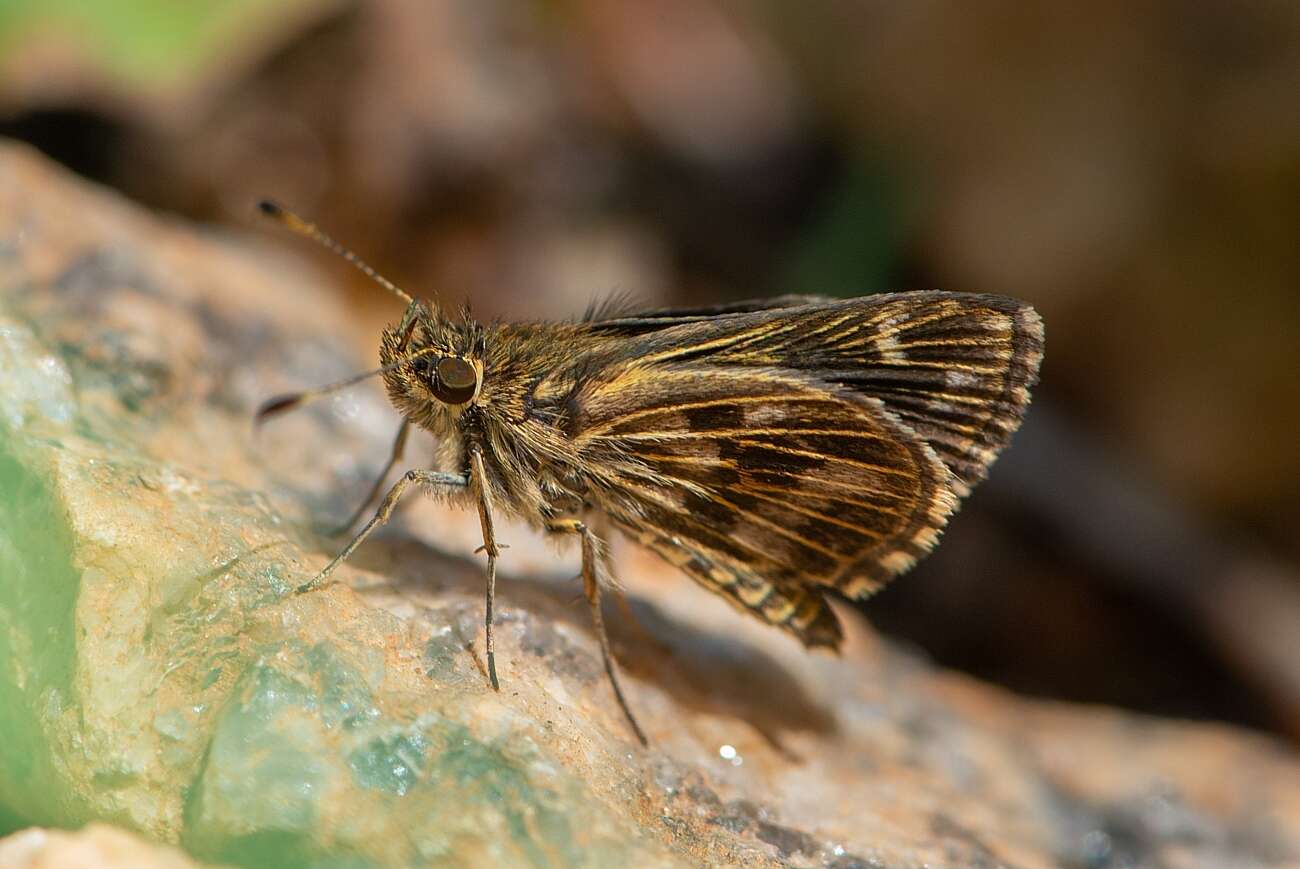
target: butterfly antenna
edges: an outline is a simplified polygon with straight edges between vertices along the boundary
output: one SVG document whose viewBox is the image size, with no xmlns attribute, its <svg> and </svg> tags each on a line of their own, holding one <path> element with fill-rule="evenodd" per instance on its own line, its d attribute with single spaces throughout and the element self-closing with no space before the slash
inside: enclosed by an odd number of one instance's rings
<svg viewBox="0 0 1300 869">
<path fill-rule="evenodd" d="M 325 233 L 315 225 L 274 201 L 264 199 L 258 202 L 258 209 L 265 216 L 279 223 L 295 233 L 307 237 L 340 256 L 380 286 L 410 305 L 415 302 L 413 297 L 384 277 L 354 253 Z"/>
<path fill-rule="evenodd" d="M 307 390 L 275 396 L 262 404 L 258 409 L 254 417 L 254 431 L 258 430 L 266 420 L 299 407 L 306 403 L 354 385 L 376 375 L 380 375 L 404 365 L 423 353 L 417 353 L 409 356 L 404 356 L 384 366 L 323 386 Z"/>
</svg>

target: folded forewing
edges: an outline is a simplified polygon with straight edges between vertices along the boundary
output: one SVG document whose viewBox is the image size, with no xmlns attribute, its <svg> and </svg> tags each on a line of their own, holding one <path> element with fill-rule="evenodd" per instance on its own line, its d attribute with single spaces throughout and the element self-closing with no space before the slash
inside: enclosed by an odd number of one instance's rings
<svg viewBox="0 0 1300 869">
<path fill-rule="evenodd" d="M 630 352 L 646 352 L 657 361 L 698 361 L 711 365 L 790 370 L 821 381 L 841 385 L 862 396 L 882 401 L 887 410 L 929 443 L 955 476 L 954 488 L 961 496 L 986 476 L 989 467 L 1021 422 L 1043 353 L 1043 326 L 1037 313 L 1023 302 L 996 296 L 939 292 L 908 292 L 837 301 L 789 296 L 766 302 L 737 303 L 721 309 L 679 310 L 593 324 L 593 328 L 643 335 L 645 344 Z"/>
</svg>

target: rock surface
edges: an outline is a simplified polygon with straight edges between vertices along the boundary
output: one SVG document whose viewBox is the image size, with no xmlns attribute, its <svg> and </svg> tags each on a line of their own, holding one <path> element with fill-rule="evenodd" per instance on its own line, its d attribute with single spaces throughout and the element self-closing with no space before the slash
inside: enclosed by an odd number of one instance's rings
<svg viewBox="0 0 1300 869">
<path fill-rule="evenodd" d="M 1243 731 L 1029 701 L 936 669 L 879 639 L 850 611 L 844 656 L 811 655 L 627 545 L 616 549 L 629 606 L 608 605 L 613 641 L 652 748 L 638 749 L 610 695 L 574 575 L 574 552 L 554 553 L 526 529 L 505 527 L 498 638 L 503 692 L 492 693 L 482 672 L 482 570 L 476 518 L 418 502 L 362 549 L 333 588 L 293 595 L 339 545 L 312 530 L 347 515 L 384 459 L 397 420 L 373 385 L 276 421 L 254 438 L 251 411 L 270 394 L 329 381 L 360 368 L 347 354 L 346 315 L 311 275 L 263 242 L 217 236 L 148 215 L 61 172 L 30 152 L 0 148 L 0 819 L 70 828 L 98 818 L 132 828 L 206 860 L 245 865 L 995 866 L 1276 865 L 1300 861 L 1300 758 L 1278 743 Z"/>
<path fill-rule="evenodd" d="M 192 869 L 200 865 L 175 847 L 153 844 L 120 829 L 94 822 L 76 833 L 40 828 L 29 828 L 0 840 L 0 867 L 7 869 L 118 869 L 125 866 L 134 869 Z"/>
</svg>

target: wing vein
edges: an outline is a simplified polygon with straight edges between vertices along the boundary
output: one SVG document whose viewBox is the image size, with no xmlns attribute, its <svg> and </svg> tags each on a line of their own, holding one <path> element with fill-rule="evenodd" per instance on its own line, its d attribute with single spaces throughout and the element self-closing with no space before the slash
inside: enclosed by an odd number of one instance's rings
<svg viewBox="0 0 1300 869">
<path fill-rule="evenodd" d="M 787 497 L 783 499 L 770 496 L 759 492 L 756 487 L 745 486 L 745 494 L 782 506 L 792 511 L 829 524 L 844 528 L 877 541 L 884 539 L 884 535 L 864 528 L 859 525 L 842 520 L 793 503 L 786 492 Z"/>
<path fill-rule="evenodd" d="M 640 432 L 612 435 L 610 439 L 637 441 L 665 441 L 699 439 L 710 439 L 714 440 L 739 436 L 747 436 L 751 438 L 755 436 L 814 435 L 840 436 L 872 441 L 889 442 L 890 438 L 869 432 L 840 429 L 820 429 L 816 428 L 784 429 L 741 428 L 737 429 L 712 429 L 700 431 L 672 432 Z"/>
<path fill-rule="evenodd" d="M 614 427 L 646 416 L 712 407 L 771 402 L 778 399 L 783 403 L 825 403 L 825 397 L 814 394 L 800 395 L 776 395 L 769 393 L 760 395 L 730 396 L 700 401 L 690 401 L 652 406 L 616 416 L 583 429 L 579 437 L 583 439 L 597 437 Z"/>
<path fill-rule="evenodd" d="M 893 468 L 860 461 L 842 456 L 829 457 L 824 453 L 773 444 L 769 442 L 758 441 L 747 438 L 740 438 L 738 443 L 785 454 L 824 461 L 831 458 L 836 462 L 876 472 L 890 476 L 907 477 L 911 478 L 915 476 L 914 472 L 904 469 Z"/>
</svg>

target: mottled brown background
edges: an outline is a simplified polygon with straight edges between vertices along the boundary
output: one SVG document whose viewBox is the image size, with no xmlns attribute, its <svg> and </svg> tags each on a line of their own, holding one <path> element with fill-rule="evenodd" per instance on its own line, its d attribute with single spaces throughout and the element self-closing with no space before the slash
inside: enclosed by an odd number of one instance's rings
<svg viewBox="0 0 1300 869">
<path fill-rule="evenodd" d="M 865 607 L 873 623 L 951 665 L 1028 693 L 1249 724 L 1300 739 L 1300 4 L 1273 2 L 830 2 L 811 4 L 612 0 L 525 2 L 89 2 L 18 0 L 0 7 L 0 130 L 151 207 L 289 245 L 251 217 L 254 199 L 270 194 L 312 216 L 412 291 L 469 299 L 481 316 L 565 316 L 616 290 L 650 302 L 696 302 L 787 292 L 856 295 L 884 289 L 939 288 L 1003 293 L 1032 301 L 1048 322 L 1048 354 L 1036 401 L 1022 434 L 927 563 Z M 376 331 L 395 311 L 389 299 L 323 257 L 356 306 L 355 345 L 340 351 L 373 358 Z"/>
</svg>

